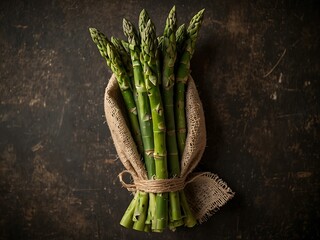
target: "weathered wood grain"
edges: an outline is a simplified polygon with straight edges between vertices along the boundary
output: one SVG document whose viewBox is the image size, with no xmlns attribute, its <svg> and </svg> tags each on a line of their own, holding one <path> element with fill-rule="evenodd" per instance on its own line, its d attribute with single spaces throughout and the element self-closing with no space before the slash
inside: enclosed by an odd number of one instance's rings
<svg viewBox="0 0 320 240">
<path fill-rule="evenodd" d="M 123 16 L 136 22 L 141 9 L 146 8 L 157 26 L 158 33 L 162 32 L 166 15 L 172 5 L 172 1 L 81 1 L 1 1 L 0 8 L 0 239 L 207 239 L 318 239 L 320 235 L 318 227 L 320 212 L 319 204 L 320 86 L 320 26 L 320 8 L 316 1 L 193 1 L 175 1 L 179 22 L 187 22 L 197 10 L 206 7 L 206 15 L 192 64 L 192 72 L 204 105 L 208 135 L 207 147 L 199 169 L 215 172 L 228 183 L 236 193 L 235 197 L 206 223 L 193 229 L 179 229 L 176 233 L 152 234 L 138 233 L 120 227 L 118 223 L 131 198 L 130 194 L 120 186 L 116 176 L 123 168 L 118 160 L 103 114 L 103 93 L 110 75 L 89 36 L 88 27 L 97 27 L 110 36 L 123 37 L 121 26 Z"/>
</svg>

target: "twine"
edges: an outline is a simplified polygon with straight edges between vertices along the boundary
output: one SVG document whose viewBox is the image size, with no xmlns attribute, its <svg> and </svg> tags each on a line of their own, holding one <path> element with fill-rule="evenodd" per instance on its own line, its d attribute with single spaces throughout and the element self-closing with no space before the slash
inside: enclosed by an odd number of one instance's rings
<svg viewBox="0 0 320 240">
<path fill-rule="evenodd" d="M 178 177 L 167 179 L 150 179 L 146 180 L 141 178 L 133 178 L 133 183 L 126 183 L 123 179 L 124 174 L 128 173 L 129 174 L 133 177 L 134 176 L 131 171 L 125 170 L 118 175 L 120 183 L 124 186 L 127 190 L 132 192 L 141 191 L 149 193 L 155 193 L 174 192 L 179 191 L 184 189 L 186 185 L 194 181 L 199 177 L 208 174 L 208 172 L 205 172 L 193 173 L 186 177 Z"/>
</svg>

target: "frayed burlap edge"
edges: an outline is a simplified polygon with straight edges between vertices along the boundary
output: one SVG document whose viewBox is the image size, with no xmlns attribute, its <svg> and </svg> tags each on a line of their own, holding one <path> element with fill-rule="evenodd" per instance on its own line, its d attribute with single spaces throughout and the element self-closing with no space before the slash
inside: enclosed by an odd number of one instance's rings
<svg viewBox="0 0 320 240">
<path fill-rule="evenodd" d="M 228 187 L 226 183 L 215 174 L 213 173 L 207 172 L 200 176 L 194 181 L 190 182 L 185 188 L 185 193 L 187 197 L 190 206 L 196 218 L 200 224 L 206 221 L 224 205 L 234 196 L 234 192 Z"/>
</svg>

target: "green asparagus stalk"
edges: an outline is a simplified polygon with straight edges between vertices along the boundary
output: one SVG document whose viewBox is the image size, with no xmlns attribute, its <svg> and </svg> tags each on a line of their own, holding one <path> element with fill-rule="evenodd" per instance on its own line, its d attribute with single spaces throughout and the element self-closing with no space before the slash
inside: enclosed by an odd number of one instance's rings
<svg viewBox="0 0 320 240">
<path fill-rule="evenodd" d="M 162 76 L 163 60 L 162 50 L 163 38 L 164 40 L 163 35 L 162 36 L 158 36 L 157 39 L 158 45 L 157 64 L 157 68 L 159 72 L 158 75 L 158 79 L 160 79 L 159 83 L 160 85 L 162 84 L 161 79 L 162 81 Z"/>
<path fill-rule="evenodd" d="M 138 22 L 139 28 L 140 38 L 142 38 L 142 33 L 146 27 L 147 23 L 150 19 L 150 18 L 146 10 L 144 9 L 140 12 L 139 17 L 139 24 Z"/>
<path fill-rule="evenodd" d="M 158 43 L 158 47 L 160 50 L 161 52 L 163 40 L 164 38 L 162 34 L 162 36 L 158 36 L 157 39 Z"/>
<path fill-rule="evenodd" d="M 164 112 L 162 100 L 160 92 L 156 61 L 157 53 L 157 41 L 155 28 L 153 23 L 149 19 L 145 27 L 141 33 L 141 47 L 143 67 L 146 87 L 148 94 L 151 110 L 153 127 L 154 145 L 154 155 L 156 170 L 156 179 L 164 179 L 168 178 L 166 154 L 166 130 Z M 168 193 L 158 193 L 156 197 L 156 211 L 154 221 L 154 231 L 161 231 L 167 227 L 168 219 Z"/>
<path fill-rule="evenodd" d="M 126 51 L 129 56 L 130 54 L 129 43 L 123 40 L 121 40 L 122 45 L 125 50 Z"/>
<path fill-rule="evenodd" d="M 145 227 L 145 223 L 147 215 L 148 205 L 148 193 L 137 191 L 138 199 L 138 201 L 136 201 L 135 210 L 133 216 L 134 225 L 133 223 L 133 229 L 140 231 L 144 231 Z"/>
<path fill-rule="evenodd" d="M 133 69 L 130 57 L 130 53 L 127 52 L 125 48 L 124 48 L 122 43 L 121 40 L 112 36 L 110 39 L 112 43 L 116 49 L 120 56 L 122 62 L 125 68 L 130 79 L 133 78 Z"/>
<path fill-rule="evenodd" d="M 138 151 L 141 155 L 143 152 L 143 148 L 142 139 L 140 131 L 138 118 L 137 114 L 137 110 L 132 91 L 132 88 L 128 74 L 124 68 L 120 58 L 112 43 L 105 37 L 105 35 L 98 30 L 94 28 L 88 28 L 91 35 L 92 39 L 97 46 L 100 53 L 105 59 L 108 65 L 111 69 L 115 75 L 117 80 L 125 103 L 126 109 L 128 114 L 131 127 L 132 133 L 133 138 L 137 145 Z"/>
<path fill-rule="evenodd" d="M 132 228 L 132 227 L 134 223 L 133 218 L 135 210 L 135 205 L 136 207 L 138 199 L 138 195 L 136 192 L 135 195 L 133 199 L 126 210 L 120 222 L 120 226 L 121 225 L 127 228 Z"/>
<path fill-rule="evenodd" d="M 182 190 L 179 195 L 180 197 L 180 203 L 182 207 L 184 215 L 184 221 L 185 225 L 189 227 L 193 227 L 197 223 L 195 218 L 190 208 L 185 195 L 184 191 Z M 176 45 L 177 55 L 177 59 L 180 59 L 184 49 L 183 47 L 187 37 L 187 30 L 184 23 L 183 25 L 180 25 L 176 32 Z M 171 227 L 175 229 L 175 226 Z M 177 66 L 174 67 L 177 68 Z"/>
<path fill-rule="evenodd" d="M 140 40 L 136 30 L 131 22 L 123 18 L 123 27 L 124 33 L 128 40 L 131 59 L 133 68 L 134 78 L 134 83 L 138 98 L 138 114 L 144 149 L 144 154 L 143 154 L 148 176 L 149 179 L 153 179 L 155 176 L 155 164 L 153 155 L 154 153 L 153 128 L 152 126 L 151 111 L 147 92 L 144 79 L 143 70 L 140 60 L 141 51 L 140 50 Z M 150 193 L 148 215 L 145 223 L 150 225 L 155 213 L 155 200 L 154 193 Z"/>
<path fill-rule="evenodd" d="M 190 71 L 190 62 L 194 52 L 196 42 L 201 25 L 203 19 L 204 9 L 196 14 L 191 20 L 187 30 L 187 37 L 184 44 L 183 51 L 181 57 L 178 62 L 178 66 L 176 76 L 176 95 L 175 108 L 177 135 L 178 149 L 181 158 L 185 147 L 186 137 L 186 126 L 185 103 L 185 86 L 187 82 Z"/>
<path fill-rule="evenodd" d="M 139 111 L 139 120 L 142 137 L 144 149 L 144 158 L 148 174 L 149 179 L 153 178 L 155 174 L 155 168 L 153 155 L 154 151 L 154 146 L 151 113 L 149 101 L 146 88 L 143 73 L 143 69 L 140 60 L 140 54 L 141 56 L 140 47 L 140 40 L 137 35 L 136 31 L 132 23 L 125 19 L 123 21 L 123 26 L 124 34 L 127 36 L 129 45 L 131 59 L 133 68 L 134 78 L 134 82 L 138 95 L 139 103 L 138 107 Z"/>
<path fill-rule="evenodd" d="M 184 44 L 181 44 L 183 40 L 183 26 L 177 34 L 179 37 L 179 47 L 183 45 L 177 69 L 176 78 L 176 92 L 175 111 L 177 134 L 177 138 L 178 146 L 180 157 L 182 157 L 185 146 L 186 138 L 186 126 L 185 103 L 185 87 L 190 71 L 190 62 L 194 52 L 196 42 L 201 25 L 204 13 L 204 9 L 196 14 L 191 20 L 187 30 L 186 40 L 185 38 Z M 181 204 L 185 215 L 184 221 L 186 226 L 192 227 L 196 224 L 196 220 L 190 209 L 185 195 L 182 190 L 180 193 Z"/>
<path fill-rule="evenodd" d="M 130 57 L 130 53 L 127 52 L 122 43 L 121 40 L 114 37 L 111 37 L 111 41 L 118 52 L 128 75 L 132 88 L 132 90 L 134 98 L 137 108 L 138 115 L 139 115 L 138 102 L 137 92 L 135 87 L 134 86 L 133 68 L 132 65 Z"/>
<path fill-rule="evenodd" d="M 176 29 L 176 16 L 175 5 L 169 13 L 167 18 L 163 36 L 161 43 L 163 63 L 162 74 L 162 91 L 166 124 L 166 137 L 167 155 L 167 159 L 169 167 L 169 177 L 178 177 L 180 174 L 180 168 L 178 150 L 177 146 L 175 125 L 174 112 L 174 100 L 173 96 L 174 92 L 175 77 L 174 72 L 174 67 L 176 59 L 176 39 L 175 35 Z M 175 227 L 182 225 L 184 223 L 181 218 L 181 212 L 179 196 L 179 192 L 169 192 L 169 210 L 170 222 L 176 222 Z"/>
<path fill-rule="evenodd" d="M 181 24 L 183 25 L 180 25 L 176 32 L 176 48 L 178 56 L 178 58 L 179 58 L 183 50 L 183 48 L 187 35 L 187 31 L 185 25 L 186 24 Z"/>
<path fill-rule="evenodd" d="M 159 79 L 159 85 L 161 85 L 161 79 L 162 69 L 162 65 L 161 58 L 162 60 L 161 49 L 161 45 L 162 43 L 158 41 L 158 39 L 157 37 L 156 43 L 157 43 L 156 60 L 157 76 L 158 81 Z M 159 39 L 161 42 L 161 37 Z"/>
<path fill-rule="evenodd" d="M 107 64 L 110 69 L 111 67 L 111 62 L 107 54 L 106 45 L 109 41 L 104 34 L 97 29 L 95 28 L 89 28 L 89 30 L 91 37 L 93 41 L 96 45 L 99 51 L 99 52 L 104 59 L 105 59 Z"/>
</svg>

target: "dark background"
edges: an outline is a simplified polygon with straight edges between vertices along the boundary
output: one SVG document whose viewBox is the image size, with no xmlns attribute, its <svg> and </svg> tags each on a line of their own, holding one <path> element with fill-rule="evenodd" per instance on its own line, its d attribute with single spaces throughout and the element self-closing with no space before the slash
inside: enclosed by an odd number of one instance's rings
<svg viewBox="0 0 320 240">
<path fill-rule="evenodd" d="M 122 1 L 54 1 L 17 1 L 13 0 L 0 3 L 0 222 L 0 239 L 237 239 L 320 239 L 319 223 L 320 209 L 319 204 L 320 82 L 320 8 L 316 1 L 222 1 Z M 109 36 L 123 37 L 121 28 L 123 16 L 137 23 L 139 12 L 145 7 L 156 25 L 159 35 L 163 30 L 166 15 L 175 3 L 177 8 L 179 23 L 187 22 L 201 8 L 206 7 L 206 14 L 191 67 L 204 107 L 208 134 L 207 147 L 199 169 L 216 173 L 236 192 L 235 197 L 205 223 L 192 229 L 181 228 L 174 233 L 168 231 L 162 234 L 140 233 L 120 227 L 119 221 L 132 197 L 119 183 L 117 175 L 123 168 L 117 156 L 104 116 L 103 105 L 104 89 L 111 74 L 90 38 L 88 27 L 97 27 Z"/>
</svg>

